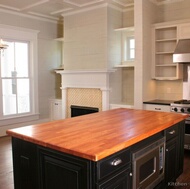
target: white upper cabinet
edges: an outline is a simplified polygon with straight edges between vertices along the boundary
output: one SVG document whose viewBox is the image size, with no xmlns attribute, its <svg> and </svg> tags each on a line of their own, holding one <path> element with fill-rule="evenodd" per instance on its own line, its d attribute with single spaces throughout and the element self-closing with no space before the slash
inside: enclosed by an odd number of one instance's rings
<svg viewBox="0 0 190 189">
<path fill-rule="evenodd" d="M 155 26 L 153 29 L 153 75 L 153 79 L 162 80 L 176 80 L 181 78 L 182 76 L 182 68 L 180 64 L 174 63 L 173 62 L 173 54 L 177 43 L 178 37 L 178 29 L 177 25 L 172 25 L 168 26 Z"/>
</svg>

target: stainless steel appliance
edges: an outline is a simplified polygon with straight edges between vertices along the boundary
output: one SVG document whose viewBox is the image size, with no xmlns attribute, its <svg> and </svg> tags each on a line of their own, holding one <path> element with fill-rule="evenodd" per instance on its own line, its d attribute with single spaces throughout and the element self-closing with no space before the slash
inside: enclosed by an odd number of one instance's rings
<svg viewBox="0 0 190 189">
<path fill-rule="evenodd" d="M 178 42 L 176 47 L 174 51 L 173 58 L 173 62 L 176 63 L 190 63 L 190 39 L 180 39 Z"/>
<path fill-rule="evenodd" d="M 133 153 L 132 157 L 133 161 L 133 189 L 151 189 L 158 185 L 163 179 L 164 178 L 165 158 L 165 137 L 163 137 L 152 143 L 152 144 L 145 147 L 144 148 Z"/>
<path fill-rule="evenodd" d="M 190 104 L 190 100 L 178 100 L 180 101 L 175 101 L 172 103 L 171 103 L 170 107 L 171 105 L 171 112 L 182 113 L 189 114 L 189 116 L 187 119 L 186 117 L 185 124 L 185 133 L 184 148 L 188 150 L 190 150 Z"/>
</svg>

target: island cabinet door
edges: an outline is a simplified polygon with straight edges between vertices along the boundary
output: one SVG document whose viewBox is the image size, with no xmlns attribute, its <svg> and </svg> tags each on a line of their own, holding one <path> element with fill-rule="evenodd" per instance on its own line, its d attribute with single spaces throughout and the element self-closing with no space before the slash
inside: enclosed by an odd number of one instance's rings
<svg viewBox="0 0 190 189">
<path fill-rule="evenodd" d="M 40 165 L 40 171 L 41 189 L 90 189 L 89 184 L 90 186 L 89 179 L 89 173 L 90 161 L 60 153 L 55 151 L 44 149 L 40 149 L 39 151 Z"/>
<path fill-rule="evenodd" d="M 14 189 L 39 189 L 39 184 L 38 167 L 37 148 L 38 147 L 34 144 L 15 138 L 12 138 L 13 161 L 14 179 Z"/>
<path fill-rule="evenodd" d="M 176 124 L 166 130 L 166 145 L 165 164 L 165 179 L 166 189 L 169 185 L 170 187 L 171 182 L 175 182 L 175 181 L 179 175 L 178 174 L 179 170 L 181 170 L 181 168 L 179 158 L 181 150 L 182 144 L 180 144 L 181 136 L 182 138 L 180 131 L 181 130 L 180 123 L 178 124 Z M 183 129 L 183 124 L 182 127 Z"/>
</svg>

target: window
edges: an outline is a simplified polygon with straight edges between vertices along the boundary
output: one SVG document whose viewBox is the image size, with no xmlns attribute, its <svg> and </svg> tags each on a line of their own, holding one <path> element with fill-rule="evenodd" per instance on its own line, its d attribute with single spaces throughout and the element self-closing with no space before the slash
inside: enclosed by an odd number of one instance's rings
<svg viewBox="0 0 190 189">
<path fill-rule="evenodd" d="M 126 44 L 127 42 L 127 60 L 134 60 L 135 56 L 135 42 L 134 37 L 127 37 Z"/>
<path fill-rule="evenodd" d="M 124 44 L 124 61 L 133 61 L 135 58 L 135 40 L 133 36 L 127 36 Z"/>
<path fill-rule="evenodd" d="M 29 43 L 27 42 L 21 42 L 13 41 L 11 42 L 7 41 L 8 47 L 2 54 L 1 59 L 1 76 L 2 90 L 3 112 L 3 116 L 10 115 L 15 115 L 24 113 L 28 113 L 31 111 L 30 104 L 31 96 L 30 98 L 30 93 L 31 89 L 30 88 L 29 65 Z"/>
<path fill-rule="evenodd" d="M 35 120 L 39 118 L 38 107 L 38 99 L 37 64 L 37 35 L 38 31 L 21 28 L 5 26 L 0 24 L 1 29 L 0 31 L 0 35 L 9 47 L 1 52 L 0 63 L 0 125 L 11 124 L 22 122 Z"/>
</svg>

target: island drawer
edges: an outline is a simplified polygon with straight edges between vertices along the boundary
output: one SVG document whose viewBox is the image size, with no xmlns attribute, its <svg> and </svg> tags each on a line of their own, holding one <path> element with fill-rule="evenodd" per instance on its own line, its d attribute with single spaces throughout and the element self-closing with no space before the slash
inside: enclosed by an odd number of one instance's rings
<svg viewBox="0 0 190 189">
<path fill-rule="evenodd" d="M 179 133 L 178 129 L 179 129 L 177 124 L 167 129 L 166 130 L 166 140 L 169 140 L 177 136 L 178 136 L 178 131 Z"/>
<path fill-rule="evenodd" d="M 122 168 L 128 164 L 131 160 L 131 154 L 130 149 L 126 149 L 119 152 L 117 153 L 97 162 L 96 169 L 97 167 L 97 178 L 98 180 L 103 178 Z"/>
</svg>

